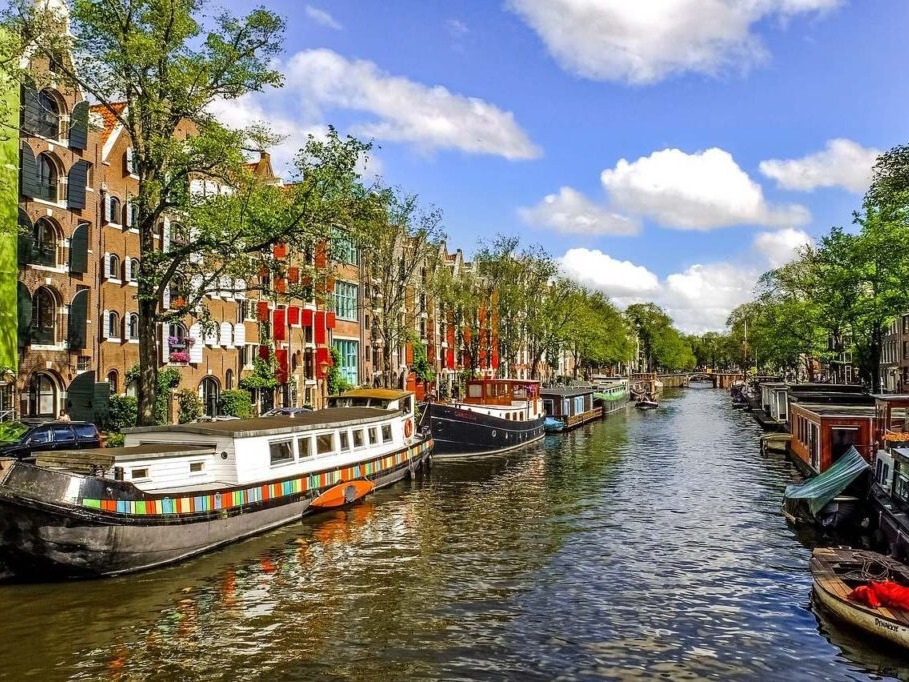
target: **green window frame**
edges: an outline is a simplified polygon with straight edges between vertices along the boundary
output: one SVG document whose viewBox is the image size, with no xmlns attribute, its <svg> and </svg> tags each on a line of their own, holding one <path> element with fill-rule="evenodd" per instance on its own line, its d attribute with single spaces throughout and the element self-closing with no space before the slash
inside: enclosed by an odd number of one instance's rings
<svg viewBox="0 0 909 682">
<path fill-rule="evenodd" d="M 357 298 L 358 288 L 356 284 L 336 280 L 335 284 L 333 305 L 335 314 L 339 319 L 353 321 L 357 321 Z"/>
<path fill-rule="evenodd" d="M 340 364 L 339 369 L 343 378 L 350 384 L 355 385 L 359 384 L 358 375 L 358 342 L 349 340 L 335 339 L 333 342 L 333 348 L 337 350 L 340 356 Z"/>
</svg>

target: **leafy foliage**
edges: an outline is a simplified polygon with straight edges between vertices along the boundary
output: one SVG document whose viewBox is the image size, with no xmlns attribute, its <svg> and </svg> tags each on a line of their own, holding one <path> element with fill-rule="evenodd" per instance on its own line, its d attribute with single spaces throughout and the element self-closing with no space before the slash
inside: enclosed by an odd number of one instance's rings
<svg viewBox="0 0 909 682">
<path fill-rule="evenodd" d="M 234 416 L 243 419 L 249 418 L 253 416 L 253 407 L 250 393 L 244 389 L 223 390 L 220 395 L 219 404 L 220 413 L 224 415 Z"/>
<path fill-rule="evenodd" d="M 109 399 L 108 417 L 106 426 L 110 431 L 119 432 L 124 428 L 132 427 L 137 424 L 137 402 L 135 397 L 129 396 L 112 395 Z"/>
<path fill-rule="evenodd" d="M 190 423 L 200 418 L 203 414 L 203 405 L 198 393 L 190 389 L 182 389 L 177 392 L 178 410 L 178 422 L 181 424 Z"/>
<path fill-rule="evenodd" d="M 331 364 L 327 372 L 326 380 L 328 393 L 331 394 L 341 393 L 352 388 L 351 384 L 343 376 L 340 368 L 341 360 L 340 353 L 337 348 L 332 348 L 330 352 Z"/>
</svg>

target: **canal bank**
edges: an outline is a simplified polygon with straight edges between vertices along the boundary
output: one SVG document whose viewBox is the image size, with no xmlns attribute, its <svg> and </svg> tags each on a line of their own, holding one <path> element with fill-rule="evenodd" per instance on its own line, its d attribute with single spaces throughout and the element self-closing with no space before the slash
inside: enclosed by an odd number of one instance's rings
<svg viewBox="0 0 909 682">
<path fill-rule="evenodd" d="M 765 679 L 860 679 L 878 673 L 909 677 L 909 659 L 816 618 L 810 607 L 809 538 L 799 539 L 785 523 L 779 509 L 783 488 L 797 476 L 783 457 L 759 454 L 759 429 L 747 414 L 732 410 L 725 391 L 691 389 L 667 393 L 658 411 L 621 413 L 564 435 L 554 434 L 520 452 L 481 461 L 437 463 L 426 483 L 399 485 L 350 510 L 319 516 L 184 564 L 131 577 L 80 583 L 0 586 L 0 638 L 4 652 L 0 676 L 93 679 L 163 677 L 198 679 L 255 678 L 516 678 L 527 679 L 678 676 Z"/>
</svg>

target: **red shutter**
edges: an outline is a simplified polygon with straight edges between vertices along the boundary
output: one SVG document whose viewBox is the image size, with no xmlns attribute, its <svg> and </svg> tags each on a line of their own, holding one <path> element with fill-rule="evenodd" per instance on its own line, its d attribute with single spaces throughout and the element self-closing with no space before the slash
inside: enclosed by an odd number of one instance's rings
<svg viewBox="0 0 909 682">
<path fill-rule="evenodd" d="M 313 327 L 313 309 L 302 309 L 302 327 Z"/>
<path fill-rule="evenodd" d="M 327 257 L 325 245 L 321 245 L 317 247 L 314 260 L 316 268 L 325 268 L 327 264 Z"/>
<path fill-rule="evenodd" d="M 323 370 L 323 365 L 331 365 L 331 359 L 328 348 L 316 348 L 316 377 L 319 379 L 324 379 L 328 373 Z"/>
<path fill-rule="evenodd" d="M 287 289 L 287 280 L 284 278 L 277 278 L 275 281 L 275 291 L 279 293 L 286 293 Z"/>
<path fill-rule="evenodd" d="M 413 345 L 408 343 L 405 349 L 405 353 L 406 363 L 409 365 L 413 364 L 414 354 Z"/>
<path fill-rule="evenodd" d="M 287 245 L 284 243 L 278 243 L 274 245 L 273 251 L 275 259 L 280 260 L 284 260 L 287 255 Z"/>
<path fill-rule="evenodd" d="M 270 348 L 264 345 L 259 347 L 258 352 L 260 358 L 267 361 L 270 356 Z"/>
<path fill-rule="evenodd" d="M 257 317 L 258 321 L 263 322 L 268 321 L 269 317 L 269 306 L 268 302 L 262 301 L 258 302 L 256 307 L 257 311 Z"/>
<path fill-rule="evenodd" d="M 283 309 L 276 309 L 273 314 L 273 336 L 276 341 L 282 341 L 286 340 L 286 311 Z"/>
<path fill-rule="evenodd" d="M 453 349 L 449 348 L 446 354 L 446 368 L 454 369 L 455 363 L 455 353 Z"/>
<path fill-rule="evenodd" d="M 279 383 L 287 383 L 288 377 L 288 351 L 285 349 L 277 349 L 275 353 L 277 364 L 275 376 Z"/>
<path fill-rule="evenodd" d="M 288 278 L 291 283 L 298 283 L 300 278 L 300 271 L 299 267 L 294 266 L 288 268 Z"/>
<path fill-rule="evenodd" d="M 328 312 L 326 315 L 326 327 L 329 329 L 334 329 L 336 325 L 336 316 L 334 312 Z"/>
<path fill-rule="evenodd" d="M 288 307 L 288 325 L 299 326 L 300 324 L 300 308 L 296 306 Z"/>
<path fill-rule="evenodd" d="M 315 314 L 315 343 L 318 345 L 323 345 L 326 343 L 327 337 L 325 322 L 325 313 L 321 311 L 317 311 Z"/>
<path fill-rule="evenodd" d="M 491 365 L 493 369 L 497 369 L 499 365 L 499 360 L 498 353 L 497 351 L 493 351 L 491 355 Z"/>
</svg>

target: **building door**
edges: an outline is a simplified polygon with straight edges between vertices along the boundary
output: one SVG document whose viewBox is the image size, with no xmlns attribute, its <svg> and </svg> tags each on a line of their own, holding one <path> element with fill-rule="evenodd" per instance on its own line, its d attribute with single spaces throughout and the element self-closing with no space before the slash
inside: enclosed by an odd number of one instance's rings
<svg viewBox="0 0 909 682">
<path fill-rule="evenodd" d="M 206 416 L 218 416 L 219 390 L 218 382 L 212 377 L 205 377 L 200 384 L 199 392 L 203 405 L 203 411 Z"/>
</svg>

